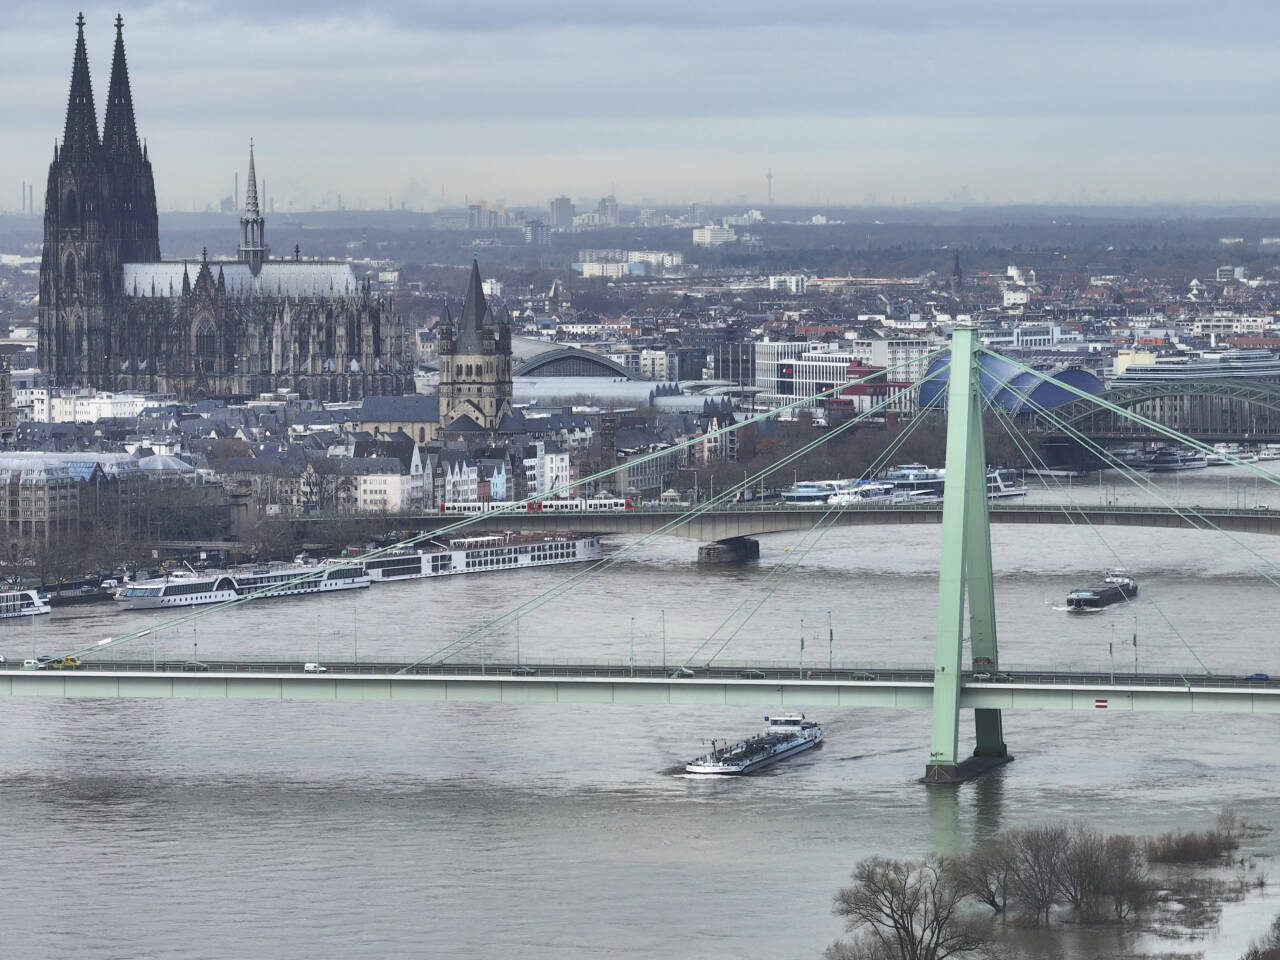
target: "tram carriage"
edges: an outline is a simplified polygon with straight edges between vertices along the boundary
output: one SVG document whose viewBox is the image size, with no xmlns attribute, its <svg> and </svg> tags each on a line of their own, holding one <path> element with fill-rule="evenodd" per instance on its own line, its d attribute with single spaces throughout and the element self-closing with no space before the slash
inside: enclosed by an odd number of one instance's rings
<svg viewBox="0 0 1280 960">
<path fill-rule="evenodd" d="M 629 498 L 567 498 L 531 501 L 523 506 L 524 511 L 530 513 L 578 512 L 615 512 L 633 510 L 633 501 Z M 440 514 L 481 514 L 491 512 L 518 513 L 520 508 L 508 509 L 511 505 L 500 502 L 445 502 L 440 505 Z"/>
</svg>

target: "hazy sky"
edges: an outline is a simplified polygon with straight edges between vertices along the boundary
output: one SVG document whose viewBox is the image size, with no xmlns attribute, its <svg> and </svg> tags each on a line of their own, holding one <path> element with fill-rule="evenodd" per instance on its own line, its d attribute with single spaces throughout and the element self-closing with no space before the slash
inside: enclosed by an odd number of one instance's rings
<svg viewBox="0 0 1280 960">
<path fill-rule="evenodd" d="M 139 131 L 149 142 L 162 209 L 199 209 L 231 192 L 233 172 L 245 169 L 250 136 L 278 209 L 331 205 L 339 191 L 348 205 L 385 207 L 389 196 L 418 208 L 470 198 L 541 207 L 554 194 L 596 198 L 614 187 L 624 204 L 652 196 L 668 202 L 764 198 L 766 169 L 774 169 L 775 199 L 787 203 L 940 200 L 965 189 L 977 201 L 1111 199 L 1278 200 L 1280 3 L 1270 0 L 1133 2 L 1129 0 L 871 0 L 647 0 L 637 3 L 501 0 L 361 5 L 320 0 L 184 0 L 122 9 Z M 0 34 L 0 84 L 4 119 L 0 169 L 0 208 L 16 209 L 20 180 L 34 178 L 42 195 L 53 140 L 61 135 L 75 36 L 75 7 L 9 0 Z M 86 34 L 100 122 L 109 74 L 117 7 L 88 6 Z"/>
</svg>

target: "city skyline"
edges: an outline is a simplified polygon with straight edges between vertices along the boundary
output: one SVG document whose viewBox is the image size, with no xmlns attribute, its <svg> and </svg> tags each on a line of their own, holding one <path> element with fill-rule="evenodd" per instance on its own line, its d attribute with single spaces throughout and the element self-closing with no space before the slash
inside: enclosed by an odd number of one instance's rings
<svg viewBox="0 0 1280 960">
<path fill-rule="evenodd" d="M 259 144 L 259 169 L 280 212 L 335 206 L 427 209 L 485 198 L 537 211 L 553 197 L 618 196 L 621 202 L 766 202 L 768 170 L 778 204 L 973 202 L 1270 202 L 1280 199 L 1266 160 L 1277 144 L 1266 80 L 1278 71 L 1268 53 L 1280 16 L 1264 4 L 1174 5 L 1155 18 L 1090 2 L 1066 12 L 1032 8 L 1007 21 L 1005 4 L 979 3 L 959 12 L 937 2 L 876 6 L 817 3 L 786 13 L 761 4 L 652 5 L 608 16 L 552 4 L 532 9 L 493 1 L 436 13 L 424 24 L 410 5 L 388 5 L 375 15 L 352 14 L 332 3 L 257 11 L 239 3 L 123 11 L 139 130 L 159 164 L 157 189 L 162 210 L 201 210 L 232 194 L 250 136 Z M 75 14 L 19 4 L 2 47 L 9 92 L 7 150 L 0 158 L 3 208 L 14 209 L 21 181 L 40 183 L 65 108 Z M 87 6 L 86 39 L 101 124 L 116 7 Z"/>
</svg>

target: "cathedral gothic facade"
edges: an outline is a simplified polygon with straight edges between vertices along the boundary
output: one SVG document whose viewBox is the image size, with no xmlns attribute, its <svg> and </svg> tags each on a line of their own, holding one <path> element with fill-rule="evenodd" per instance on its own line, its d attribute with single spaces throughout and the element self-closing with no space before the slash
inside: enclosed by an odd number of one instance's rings
<svg viewBox="0 0 1280 960">
<path fill-rule="evenodd" d="M 39 360 L 54 386 L 175 393 L 182 398 L 250 396 L 283 388 L 323 401 L 413 392 L 412 369 L 405 361 L 402 329 L 389 298 L 373 294 L 369 282 L 358 279 L 348 263 L 270 259 L 258 197 L 252 145 L 237 259 L 161 260 L 156 200 L 150 158 L 136 131 L 120 18 L 116 19 L 115 48 L 101 139 L 99 135 L 84 38 L 83 17 L 79 17 L 69 100 L 62 142 L 55 145 L 46 188 L 43 254 L 40 279 Z"/>
</svg>

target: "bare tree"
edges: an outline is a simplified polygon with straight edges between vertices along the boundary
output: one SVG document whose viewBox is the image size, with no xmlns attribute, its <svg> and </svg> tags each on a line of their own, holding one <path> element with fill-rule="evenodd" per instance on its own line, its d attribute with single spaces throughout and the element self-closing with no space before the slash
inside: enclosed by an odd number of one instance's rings
<svg viewBox="0 0 1280 960">
<path fill-rule="evenodd" d="M 1014 865 L 1014 852 L 1013 845 L 1005 834 L 998 834 L 974 848 L 967 856 L 951 863 L 954 878 L 969 894 L 988 906 L 997 914 L 1005 913 L 1010 899 Z"/>
<path fill-rule="evenodd" d="M 1134 911 L 1149 906 L 1154 898 L 1155 892 L 1141 845 L 1134 837 L 1126 835 L 1114 835 L 1105 840 L 1102 893 L 1109 899 L 1115 920 L 1124 920 Z"/>
<path fill-rule="evenodd" d="M 932 854 L 922 861 L 904 861 L 874 857 L 863 860 L 854 868 L 852 886 L 841 888 L 834 897 L 834 912 L 846 920 L 846 929 L 858 935 L 848 949 L 864 951 L 848 956 L 871 958 L 885 956 L 899 960 L 938 960 L 982 949 L 990 942 L 985 928 L 975 924 L 961 912 L 968 892 L 952 878 L 947 861 Z"/>
<path fill-rule="evenodd" d="M 1096 919 L 1098 912 L 1098 905 L 1105 883 L 1105 862 L 1106 842 L 1101 834 L 1084 824 L 1076 823 L 1069 830 L 1061 855 L 1058 886 L 1063 898 L 1086 919 Z"/>
<path fill-rule="evenodd" d="M 1052 909 L 1060 895 L 1059 878 L 1067 845 L 1067 831 L 1062 826 L 1039 826 L 1014 831 L 1009 835 L 1013 848 L 1013 888 L 1017 901 L 1030 912 L 1036 924 L 1049 922 Z"/>
</svg>

